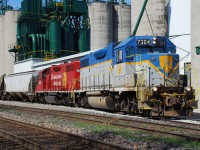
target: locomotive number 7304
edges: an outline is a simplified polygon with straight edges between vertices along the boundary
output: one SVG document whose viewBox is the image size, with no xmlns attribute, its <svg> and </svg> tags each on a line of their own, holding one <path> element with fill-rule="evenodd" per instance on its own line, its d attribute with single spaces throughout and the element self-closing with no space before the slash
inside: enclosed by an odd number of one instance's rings
<svg viewBox="0 0 200 150">
<path fill-rule="evenodd" d="M 150 45 L 151 44 L 151 40 L 147 39 L 139 39 L 141 40 L 137 40 L 137 45 Z"/>
</svg>

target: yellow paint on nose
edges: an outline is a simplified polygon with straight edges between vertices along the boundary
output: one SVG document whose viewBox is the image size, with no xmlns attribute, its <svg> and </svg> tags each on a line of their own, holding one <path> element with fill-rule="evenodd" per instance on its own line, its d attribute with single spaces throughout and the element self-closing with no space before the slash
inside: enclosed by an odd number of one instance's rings
<svg viewBox="0 0 200 150">
<path fill-rule="evenodd" d="M 173 60 L 172 56 L 160 56 L 159 58 L 160 64 L 160 66 L 163 70 L 164 68 L 165 73 L 169 73 L 169 72 L 172 68 L 172 60 Z"/>
</svg>

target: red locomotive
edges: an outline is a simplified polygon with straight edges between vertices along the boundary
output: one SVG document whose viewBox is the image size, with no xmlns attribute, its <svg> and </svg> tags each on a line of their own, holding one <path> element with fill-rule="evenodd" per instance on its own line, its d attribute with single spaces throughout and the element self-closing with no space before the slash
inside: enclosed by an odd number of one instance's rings
<svg viewBox="0 0 200 150">
<path fill-rule="evenodd" d="M 37 86 L 36 87 L 36 96 L 39 101 L 43 103 L 47 102 L 50 103 L 61 103 L 68 104 L 72 102 L 73 100 L 74 95 L 73 91 L 79 90 L 80 88 L 80 61 L 73 61 L 75 62 L 66 63 L 58 65 L 54 65 L 49 68 L 40 71 L 38 77 L 39 77 Z"/>
</svg>

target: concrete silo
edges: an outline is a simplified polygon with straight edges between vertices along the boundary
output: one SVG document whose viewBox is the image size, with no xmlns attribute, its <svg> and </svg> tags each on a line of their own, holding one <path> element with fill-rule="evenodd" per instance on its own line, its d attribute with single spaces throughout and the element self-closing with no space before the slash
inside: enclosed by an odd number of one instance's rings
<svg viewBox="0 0 200 150">
<path fill-rule="evenodd" d="M 136 35 L 148 35 L 163 36 L 168 35 L 168 1 L 170 0 L 149 0 L 146 7 L 146 13 L 145 11 L 142 18 L 138 29 Z M 132 29 L 131 30 L 133 31 L 139 15 L 143 4 L 145 2 L 142 0 L 131 0 L 131 25 Z M 151 28 L 152 25 L 152 30 Z M 153 34 L 152 32 L 153 29 Z M 150 24 L 149 22 L 150 20 Z M 151 27 L 150 25 L 151 23 Z"/>
<path fill-rule="evenodd" d="M 5 17 L 6 16 L 2 15 L 0 17 L 0 76 L 4 74 L 5 74 Z"/>
<path fill-rule="evenodd" d="M 110 43 L 113 42 L 113 5 L 112 3 L 102 2 L 94 2 L 90 4 L 89 5 L 89 13 L 91 32 L 91 50 L 101 48 L 106 46 Z"/>
<path fill-rule="evenodd" d="M 130 36 L 131 32 L 131 6 L 129 5 L 114 5 L 114 42 L 118 42 L 123 40 Z"/>
<path fill-rule="evenodd" d="M 200 33 L 200 16 L 199 11 L 200 1 L 198 0 L 191 0 L 191 34 L 191 71 L 192 79 L 191 77 L 192 87 L 194 87 L 197 94 L 195 95 L 195 99 L 198 100 L 200 99 L 200 65 L 200 55 L 197 50 L 197 53 L 195 48 L 200 46 L 200 39 L 199 41 Z M 198 111 L 200 108 L 200 101 L 198 101 Z"/>
<path fill-rule="evenodd" d="M 14 69 L 13 71 L 14 64 L 13 66 L 14 61 L 14 57 L 8 52 L 9 48 L 9 45 L 16 43 L 16 33 L 17 25 L 16 21 L 17 23 L 17 18 L 20 13 L 20 11 L 6 11 L 5 16 L 5 73 L 8 74 L 13 73 Z"/>
</svg>

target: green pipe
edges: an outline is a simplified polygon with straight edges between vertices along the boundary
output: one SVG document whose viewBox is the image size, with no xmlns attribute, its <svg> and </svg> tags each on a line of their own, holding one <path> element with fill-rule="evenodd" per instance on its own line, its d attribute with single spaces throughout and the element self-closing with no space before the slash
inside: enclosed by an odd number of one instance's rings
<svg viewBox="0 0 200 150">
<path fill-rule="evenodd" d="M 46 51 L 46 36 L 47 35 L 43 34 L 44 44 L 44 51 Z"/>
<path fill-rule="evenodd" d="M 21 34 L 21 24 L 17 23 L 17 38 L 20 38 Z"/>
<path fill-rule="evenodd" d="M 32 57 L 35 57 L 36 53 L 36 40 L 37 40 L 35 35 L 34 34 L 30 34 L 28 37 L 32 39 L 32 53 L 33 51 Z"/>
<path fill-rule="evenodd" d="M 43 43 L 44 51 L 42 51 L 41 56 L 42 57 L 44 57 L 44 53 L 46 50 L 46 38 L 45 34 L 42 34 L 43 39 Z"/>
<path fill-rule="evenodd" d="M 43 38 L 42 34 L 39 34 L 40 40 L 40 50 L 43 50 Z"/>
<path fill-rule="evenodd" d="M 41 47 L 39 46 L 41 45 L 40 40 L 40 35 L 38 34 L 36 34 L 37 40 L 37 54 L 38 52 L 39 51 Z"/>
<path fill-rule="evenodd" d="M 144 4 L 143 5 L 139 16 L 137 21 L 133 32 L 131 36 L 135 36 L 139 25 L 141 20 L 146 7 L 148 0 L 144 0 Z"/>
<path fill-rule="evenodd" d="M 44 45 L 43 41 L 43 37 L 42 34 L 39 34 L 40 38 L 40 47 L 41 45 L 40 57 L 42 57 L 43 49 L 44 51 L 44 46 L 42 45 Z"/>
</svg>

